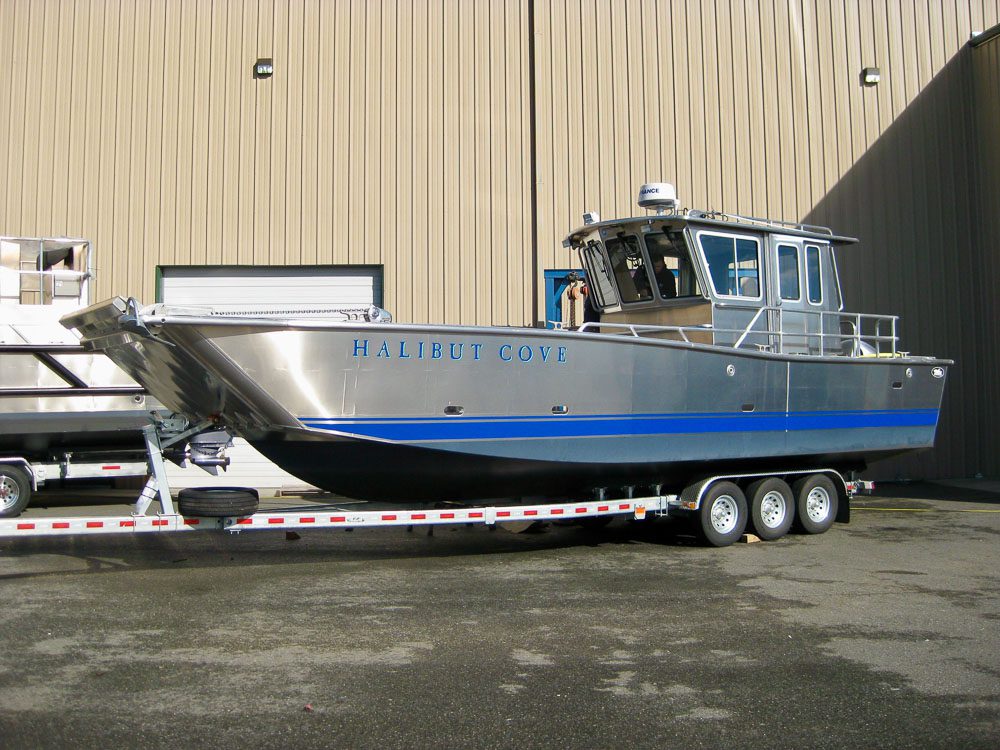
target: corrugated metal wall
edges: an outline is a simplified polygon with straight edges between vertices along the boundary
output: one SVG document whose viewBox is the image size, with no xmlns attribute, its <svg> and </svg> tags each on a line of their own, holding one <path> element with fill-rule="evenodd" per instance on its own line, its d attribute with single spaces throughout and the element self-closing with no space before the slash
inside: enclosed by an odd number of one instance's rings
<svg viewBox="0 0 1000 750">
<path fill-rule="evenodd" d="M 971 364 L 978 374 L 977 390 L 967 394 L 980 410 L 977 416 L 962 426 L 970 442 L 976 442 L 983 458 L 981 472 L 992 477 L 1000 474 L 1000 348 L 1000 295 L 997 288 L 1000 281 L 1000 27 L 994 27 L 989 38 L 972 49 L 972 71 L 975 131 L 978 202 L 976 221 L 977 238 L 974 265 L 978 274 L 976 294 L 975 319 L 962 322 L 976 332 L 976 351 Z"/>
<path fill-rule="evenodd" d="M 984 259 L 996 264 L 996 114 L 981 104 L 995 95 L 996 45 L 967 48 L 968 35 L 1000 21 L 1000 0 L 494 0 L 337 0 L 145 0 L 133 4 L 98 0 L 0 0 L 0 202 L 0 229 L 8 233 L 85 235 L 96 239 L 100 265 L 97 295 L 132 294 L 152 300 L 156 264 L 384 263 L 386 305 L 399 320 L 505 324 L 529 322 L 542 307 L 540 273 L 574 264 L 559 241 L 588 208 L 610 215 L 634 212 L 635 191 L 643 180 L 675 181 L 685 205 L 827 223 L 864 241 L 841 260 L 850 308 L 903 315 L 904 348 L 958 358 L 948 392 L 939 448 L 929 456 L 883 468 L 916 476 L 1000 474 L 995 428 L 983 421 L 983 395 L 996 393 L 996 308 Z M 275 77 L 255 82 L 250 68 L 257 57 L 273 57 Z M 858 81 L 862 66 L 880 67 L 882 84 L 868 88 Z M 969 154 L 986 140 L 979 162 Z"/>
<path fill-rule="evenodd" d="M 684 205 L 792 219 L 805 217 L 914 101 L 968 41 L 970 32 L 994 25 L 1000 16 L 997 0 L 873 0 L 705 0 L 698 2 L 536 0 L 536 35 L 539 243 L 546 266 L 562 261 L 557 241 L 569 226 L 578 226 L 583 210 L 598 207 L 608 216 L 635 210 L 635 191 L 644 179 L 671 179 L 677 184 Z M 881 67 L 883 81 L 878 87 L 862 87 L 858 77 L 865 66 Z"/>
<path fill-rule="evenodd" d="M 82 235 L 96 240 L 99 269 L 98 297 L 128 293 L 152 300 L 156 264 L 385 264 L 386 304 L 400 320 L 506 324 L 527 322 L 533 290 L 530 191 L 528 20 L 524 3 L 513 0 L 430 0 L 426 2 L 235 0 L 109 2 L 80 0 L 0 0 L 0 124 L 0 227 L 9 233 Z M 250 73 L 257 57 L 273 57 L 276 72 L 270 80 L 254 80 Z"/>
</svg>

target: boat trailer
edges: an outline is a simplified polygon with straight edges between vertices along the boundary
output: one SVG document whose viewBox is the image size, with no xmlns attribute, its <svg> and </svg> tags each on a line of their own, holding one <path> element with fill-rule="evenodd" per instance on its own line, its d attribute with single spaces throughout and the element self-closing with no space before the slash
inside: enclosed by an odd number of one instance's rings
<svg viewBox="0 0 1000 750">
<path fill-rule="evenodd" d="M 344 529 L 379 527 L 408 527 L 463 524 L 467 525 L 526 524 L 544 521 L 567 521 L 621 517 L 637 520 L 656 517 L 697 514 L 708 489 L 725 483 L 765 476 L 749 474 L 709 476 L 675 494 L 661 492 L 661 487 L 651 487 L 652 494 L 637 495 L 634 488 L 624 488 L 624 497 L 608 497 L 604 490 L 595 491 L 593 499 L 545 503 L 466 506 L 388 508 L 379 502 L 377 511 L 319 504 L 314 510 L 270 510 L 228 515 L 214 512 L 210 515 L 182 514 L 167 481 L 164 453 L 186 440 L 200 435 L 203 439 L 182 453 L 198 465 L 224 467 L 229 460 L 223 455 L 230 433 L 214 431 L 210 422 L 189 426 L 183 418 L 155 420 L 143 430 L 147 447 L 149 476 L 129 515 L 25 518 L 0 519 L 0 538 L 110 534 L 164 533 L 188 531 L 222 531 L 232 533 L 269 530 Z M 839 478 L 838 494 L 846 500 L 858 492 L 874 489 L 872 481 L 845 480 L 834 469 L 794 470 L 786 475 L 822 474 Z M 256 490 L 229 487 L 223 494 L 251 496 L 256 507 Z M 214 490 L 196 490 L 207 495 Z M 156 502 L 160 510 L 150 512 Z"/>
</svg>

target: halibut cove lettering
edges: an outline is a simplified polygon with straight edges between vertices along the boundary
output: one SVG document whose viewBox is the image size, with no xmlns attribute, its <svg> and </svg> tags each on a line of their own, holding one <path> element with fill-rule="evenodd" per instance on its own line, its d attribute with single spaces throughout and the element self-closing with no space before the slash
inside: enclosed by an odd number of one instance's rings
<svg viewBox="0 0 1000 750">
<path fill-rule="evenodd" d="M 435 360 L 471 360 L 498 359 L 505 362 L 538 362 L 544 364 L 564 364 L 567 360 L 566 346 L 514 344 L 509 343 L 493 344 L 458 342 L 414 341 L 402 340 L 391 342 L 387 340 L 354 339 L 352 355 L 356 358 Z"/>
</svg>

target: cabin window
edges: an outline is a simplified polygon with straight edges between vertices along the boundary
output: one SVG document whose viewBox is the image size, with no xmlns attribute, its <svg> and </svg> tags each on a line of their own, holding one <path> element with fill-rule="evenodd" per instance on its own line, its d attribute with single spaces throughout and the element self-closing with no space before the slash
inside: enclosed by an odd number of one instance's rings
<svg viewBox="0 0 1000 750">
<path fill-rule="evenodd" d="M 682 232 L 678 231 L 648 233 L 645 237 L 647 252 L 650 259 L 652 275 L 655 281 L 660 298 L 667 299 L 682 297 L 703 296 L 694 269 Z"/>
<path fill-rule="evenodd" d="M 821 304 L 823 299 L 822 286 L 822 277 L 820 261 L 820 252 L 818 247 L 810 245 L 806 247 L 806 260 L 807 292 L 809 302 L 813 304 Z"/>
<path fill-rule="evenodd" d="M 699 240 L 716 294 L 722 296 L 761 299 L 759 266 L 760 248 L 758 240 L 752 238 L 713 234 L 704 232 L 699 234 Z"/>
<path fill-rule="evenodd" d="M 801 299 L 799 264 L 799 247 L 791 245 L 778 245 L 778 270 L 780 294 L 782 300 L 797 301 Z"/>
<path fill-rule="evenodd" d="M 614 289 L 614 285 L 612 280 L 599 244 L 592 240 L 582 250 L 581 254 L 586 271 L 593 302 L 600 308 L 608 308 L 616 305 L 618 301 Z"/>
<path fill-rule="evenodd" d="M 633 235 L 620 235 L 621 236 L 606 239 L 605 244 L 612 271 L 616 282 L 621 303 L 632 303 L 649 301 L 653 298 L 652 289 L 638 238 Z"/>
</svg>

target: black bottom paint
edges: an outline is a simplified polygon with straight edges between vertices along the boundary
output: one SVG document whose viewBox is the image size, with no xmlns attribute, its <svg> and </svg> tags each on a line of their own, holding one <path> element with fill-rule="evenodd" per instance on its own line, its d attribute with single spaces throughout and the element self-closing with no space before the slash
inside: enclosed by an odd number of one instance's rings
<svg viewBox="0 0 1000 750">
<path fill-rule="evenodd" d="M 793 456 L 724 461 L 647 464 L 588 464 L 499 458 L 384 443 L 346 440 L 304 440 L 279 438 L 251 441 L 256 449 L 290 473 L 311 484 L 331 492 L 358 499 L 402 502 L 415 501 L 465 501 L 542 496 L 554 498 L 573 497 L 588 499 L 595 488 L 603 487 L 617 493 L 629 485 L 635 486 L 637 495 L 648 494 L 650 486 L 660 484 L 664 493 L 676 493 L 698 479 L 719 474 L 771 472 L 778 473 L 799 469 L 834 468 L 844 472 L 864 469 L 866 459 L 884 458 L 889 454 Z"/>
</svg>

